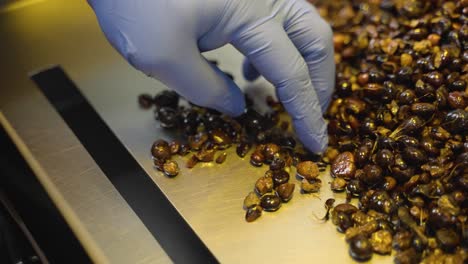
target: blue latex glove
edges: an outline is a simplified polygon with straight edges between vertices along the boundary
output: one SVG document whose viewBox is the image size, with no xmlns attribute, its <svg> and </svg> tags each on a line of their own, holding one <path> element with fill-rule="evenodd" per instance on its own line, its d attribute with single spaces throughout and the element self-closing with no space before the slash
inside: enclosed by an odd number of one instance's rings
<svg viewBox="0 0 468 264">
<path fill-rule="evenodd" d="M 330 101 L 333 90 L 335 69 L 333 54 L 332 33 L 328 24 L 320 17 L 315 8 L 304 0 L 107 0 L 88 0 L 96 14 L 103 31 L 109 41 L 131 65 L 148 75 L 155 78 L 196 104 L 212 108 L 233 116 L 240 115 L 245 107 L 244 97 L 239 87 L 217 68 L 206 61 L 200 52 L 212 50 L 230 43 L 247 57 L 243 71 L 247 80 L 253 80 L 260 74 L 276 87 L 277 95 L 293 119 L 298 137 L 309 150 L 316 152 L 324 151 L 327 143 L 326 125 L 322 116 Z"/>
</svg>

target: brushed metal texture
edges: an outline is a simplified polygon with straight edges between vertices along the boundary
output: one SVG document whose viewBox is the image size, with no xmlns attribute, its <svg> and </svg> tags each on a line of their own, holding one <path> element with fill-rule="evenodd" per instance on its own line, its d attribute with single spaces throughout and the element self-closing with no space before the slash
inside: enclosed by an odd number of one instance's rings
<svg viewBox="0 0 468 264">
<path fill-rule="evenodd" d="M 86 39 L 100 38 L 101 34 L 94 22 L 93 14 L 84 1 L 44 1 L 33 5 L 0 14 L 0 54 L 1 59 L 0 64 L 0 110 L 11 125 L 11 130 L 20 139 L 44 172 L 42 182 L 47 182 L 49 194 L 52 187 L 61 199 L 53 199 L 59 209 L 64 215 L 64 208 L 69 208 L 67 220 L 91 257 L 97 263 L 170 263 L 171 261 L 158 243 L 99 168 L 57 113 L 29 79 L 29 72 L 45 65 L 60 63 L 69 67 L 72 72 L 86 72 L 90 69 L 80 59 L 87 56 L 73 51 L 82 45 L 85 50 L 100 48 L 94 42 L 105 45 L 105 41 L 90 41 Z M 110 50 L 107 46 L 104 50 Z"/>
</svg>

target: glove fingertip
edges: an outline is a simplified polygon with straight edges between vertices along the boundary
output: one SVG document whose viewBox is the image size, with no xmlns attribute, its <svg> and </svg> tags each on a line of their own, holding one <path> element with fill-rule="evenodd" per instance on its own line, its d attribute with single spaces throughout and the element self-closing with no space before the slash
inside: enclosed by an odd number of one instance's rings
<svg viewBox="0 0 468 264">
<path fill-rule="evenodd" d="M 296 120 L 295 125 L 295 129 L 298 136 L 305 148 L 315 153 L 323 153 L 326 149 L 328 145 L 328 136 L 326 127 L 325 123 L 319 125 L 319 124 L 304 123 L 305 120 Z"/>
<path fill-rule="evenodd" d="M 304 142 L 304 146 L 309 150 L 315 153 L 322 153 L 326 150 L 328 143 L 328 137 L 325 133 L 324 135 L 318 136 L 314 135 L 313 138 L 308 139 L 303 141 Z"/>
<path fill-rule="evenodd" d="M 230 101 L 223 105 L 219 105 L 214 107 L 215 109 L 232 117 L 236 117 L 239 116 L 244 113 L 245 106 L 245 102 L 244 101 L 238 102 Z"/>
<path fill-rule="evenodd" d="M 234 83 L 230 84 L 236 87 L 230 87 L 230 92 L 225 94 L 225 98 L 218 98 L 221 99 L 216 101 L 216 105 L 213 107 L 217 110 L 230 116 L 235 117 L 239 116 L 244 113 L 244 112 L 246 105 L 245 99 L 243 93 L 237 87 Z"/>
</svg>

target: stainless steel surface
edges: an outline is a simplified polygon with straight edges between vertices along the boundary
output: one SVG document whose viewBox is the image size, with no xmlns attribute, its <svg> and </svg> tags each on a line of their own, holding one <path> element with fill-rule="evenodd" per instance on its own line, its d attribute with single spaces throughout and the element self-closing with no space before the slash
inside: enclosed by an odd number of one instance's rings
<svg viewBox="0 0 468 264">
<path fill-rule="evenodd" d="M 66 125 L 57 113 L 28 78 L 29 72 L 49 64 L 61 63 L 72 73 L 91 79 L 103 72 L 107 64 L 99 65 L 99 53 L 109 51 L 112 57 L 117 58 L 107 46 L 94 22 L 94 18 L 86 5 L 86 1 L 38 1 L 23 8 L 0 14 L 0 73 L 0 109 L 12 125 L 12 134 L 16 134 L 45 173 L 37 175 L 51 197 L 55 194 L 62 197 L 53 200 L 88 252 L 96 263 L 167 263 L 171 261 L 162 248 L 127 204 Z M 84 53 L 76 53 L 80 46 Z M 105 63 L 116 64 L 111 60 Z"/>
<path fill-rule="evenodd" d="M 331 223 L 321 223 L 314 215 L 324 214 L 323 204 L 326 199 L 334 196 L 327 187 L 328 172 L 323 173 L 324 186 L 319 196 L 300 194 L 297 187 L 294 199 L 275 213 L 266 213 L 255 223 L 245 223 L 242 199 L 252 188 L 256 179 L 264 173 L 265 169 L 257 169 L 248 165 L 248 160 L 238 158 L 231 150 L 224 165 L 206 164 L 190 170 L 183 168 L 179 176 L 171 180 L 154 170 L 149 154 L 149 146 L 157 138 L 170 138 L 155 122 L 151 112 L 140 111 L 135 98 L 142 92 L 154 93 L 165 88 L 160 83 L 147 77 L 133 69 L 115 52 L 105 40 L 91 11 L 83 0 L 45 0 L 27 7 L 0 14 L 0 53 L 2 57 L 0 64 L 0 107 L 28 148 L 44 169 L 46 176 L 57 189 L 102 253 L 113 263 L 149 263 L 170 261 L 161 248 L 103 174 L 82 146 L 27 77 L 27 73 L 51 64 L 61 64 L 114 132 L 218 259 L 224 263 L 280 263 L 322 261 L 329 263 L 351 263 L 343 237 L 337 233 Z M 246 88 L 247 84 L 240 75 L 241 56 L 231 46 L 206 54 L 206 57 L 220 59 L 222 69 L 233 72 L 239 85 Z M 265 81 L 261 80 L 251 85 L 271 92 L 271 88 Z M 391 259 L 374 256 L 373 263 L 390 263 Z"/>
</svg>

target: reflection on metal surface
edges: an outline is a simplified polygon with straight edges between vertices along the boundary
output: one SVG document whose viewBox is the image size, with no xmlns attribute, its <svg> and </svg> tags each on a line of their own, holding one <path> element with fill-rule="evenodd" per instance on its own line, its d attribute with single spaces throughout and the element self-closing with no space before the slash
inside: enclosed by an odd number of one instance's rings
<svg viewBox="0 0 468 264">
<path fill-rule="evenodd" d="M 5 130 L 37 177 L 48 193 L 51 198 L 57 206 L 57 207 L 73 230 L 75 234 L 82 243 L 87 252 L 94 262 L 99 263 L 107 263 L 109 262 L 105 255 L 102 253 L 89 232 L 83 225 L 71 207 L 66 201 L 59 190 L 56 187 L 50 179 L 41 165 L 32 154 L 24 142 L 15 131 L 10 123 L 0 111 L 0 124 Z"/>
<path fill-rule="evenodd" d="M 76 0 L 69 1 L 51 0 L 0 15 L 0 51 L 2 59 L 0 63 L 0 71 L 5 78 L 0 78 L 0 109 L 9 121 L 16 132 L 45 171 L 47 176 L 69 205 L 83 226 L 92 237 L 98 250 L 112 263 L 166 263 L 171 262 L 168 256 L 105 176 L 60 117 L 29 78 L 27 73 L 47 65 L 61 64 L 70 69 L 70 73 L 88 77 L 78 79 L 86 84 L 88 79 L 94 80 L 97 72 L 104 72 L 104 68 L 110 69 L 116 65 L 125 65 L 112 51 L 104 39 L 94 20 L 93 14 L 87 5 L 86 1 Z M 114 58 L 102 63 L 101 56 Z M 24 21 L 35 21 L 26 26 Z"/>
<path fill-rule="evenodd" d="M 61 68 L 57 66 L 35 74 L 32 78 L 83 145 L 107 177 L 155 238 L 174 262 L 183 262 L 188 259 L 197 263 L 210 263 L 217 262 L 215 258 L 184 220 L 172 206 L 164 195 L 138 164 L 90 105 L 77 88 Z"/>
<path fill-rule="evenodd" d="M 0 7 L 0 14 L 2 13 L 15 11 L 16 10 L 27 7 L 34 4 L 44 1 L 45 0 L 19 0 L 21 1 L 16 1 L 3 5 L 5 6 Z"/>
</svg>

